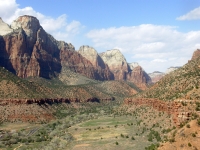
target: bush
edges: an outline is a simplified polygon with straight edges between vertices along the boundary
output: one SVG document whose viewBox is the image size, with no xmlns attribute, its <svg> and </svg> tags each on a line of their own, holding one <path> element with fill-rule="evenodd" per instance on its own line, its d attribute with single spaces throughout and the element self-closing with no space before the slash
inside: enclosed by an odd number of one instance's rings
<svg viewBox="0 0 200 150">
<path fill-rule="evenodd" d="M 120 144 L 116 141 L 115 144 L 118 145 Z"/>
<path fill-rule="evenodd" d="M 192 146 L 191 143 L 188 143 L 188 146 L 191 147 Z"/>
<path fill-rule="evenodd" d="M 190 128 L 190 124 L 187 124 L 186 127 L 189 128 Z"/>
<path fill-rule="evenodd" d="M 130 139 L 134 140 L 136 139 L 132 136 L 132 138 Z"/>
<path fill-rule="evenodd" d="M 194 133 L 192 133 L 192 137 L 196 137 L 196 134 Z"/>
</svg>

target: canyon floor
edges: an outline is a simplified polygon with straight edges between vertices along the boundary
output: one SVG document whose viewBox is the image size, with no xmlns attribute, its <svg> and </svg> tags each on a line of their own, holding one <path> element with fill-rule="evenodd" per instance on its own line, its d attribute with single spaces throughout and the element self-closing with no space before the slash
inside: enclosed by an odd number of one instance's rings
<svg viewBox="0 0 200 150">
<path fill-rule="evenodd" d="M 114 102 L 109 102 L 105 105 L 94 102 L 96 103 L 89 103 L 84 105 L 80 104 L 68 104 L 69 106 L 67 110 L 60 104 L 57 105 L 60 111 L 56 113 L 57 119 L 46 123 L 25 123 L 15 122 L 13 123 L 5 122 L 1 124 L 0 139 L 0 149 L 4 150 L 9 149 L 21 150 L 30 149 L 65 149 L 74 150 L 83 149 L 88 150 L 97 149 L 108 150 L 117 149 L 122 150 L 133 149 L 140 150 L 152 146 L 156 147 L 157 144 L 165 139 L 167 132 L 170 132 L 175 129 L 172 119 L 169 115 L 163 112 L 160 112 L 150 107 L 140 107 L 134 108 L 134 111 L 130 112 L 125 111 L 127 106 L 120 106 Z"/>
</svg>

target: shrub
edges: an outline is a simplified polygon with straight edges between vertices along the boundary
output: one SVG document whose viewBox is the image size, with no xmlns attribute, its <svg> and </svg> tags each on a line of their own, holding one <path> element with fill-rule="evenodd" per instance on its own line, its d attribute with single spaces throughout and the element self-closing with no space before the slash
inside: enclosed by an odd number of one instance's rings
<svg viewBox="0 0 200 150">
<path fill-rule="evenodd" d="M 116 141 L 115 144 L 118 145 L 120 144 Z"/>
<path fill-rule="evenodd" d="M 188 143 L 188 146 L 191 147 L 192 146 L 191 143 Z"/>
<path fill-rule="evenodd" d="M 187 124 L 186 127 L 189 128 L 190 128 L 190 124 Z"/>
<path fill-rule="evenodd" d="M 196 137 L 196 134 L 194 133 L 192 133 L 192 137 Z"/>
</svg>

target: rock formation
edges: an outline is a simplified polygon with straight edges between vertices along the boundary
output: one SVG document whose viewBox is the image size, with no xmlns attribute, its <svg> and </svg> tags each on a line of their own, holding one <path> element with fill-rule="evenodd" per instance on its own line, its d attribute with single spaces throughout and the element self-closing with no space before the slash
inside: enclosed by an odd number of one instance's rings
<svg viewBox="0 0 200 150">
<path fill-rule="evenodd" d="M 118 49 L 112 49 L 114 50 L 109 50 L 105 52 L 100 54 L 100 55 L 104 62 L 108 65 L 110 70 L 111 70 L 114 75 L 114 79 L 117 80 L 126 80 L 126 74 L 128 71 L 128 65 L 125 58 L 122 54 Z"/>
<path fill-rule="evenodd" d="M 127 79 L 126 80 L 134 83 L 135 85 L 136 83 L 136 86 L 143 90 L 145 90 L 147 88 L 147 84 L 150 84 L 151 83 L 151 79 L 148 75 L 142 68 L 141 66 L 136 66 L 138 67 L 133 68 L 133 70 L 129 70 L 129 71 L 126 76 Z"/>
<path fill-rule="evenodd" d="M 51 76 L 55 76 L 56 72 L 60 72 L 61 68 L 60 60 L 59 55 L 59 51 L 57 46 L 57 42 L 55 39 L 45 32 L 43 28 L 41 27 L 37 18 L 30 16 L 21 16 L 10 25 L 14 31 L 10 33 L 3 36 L 0 40 L 1 46 L 0 45 L 1 56 L 0 54 L 1 60 L 0 65 L 6 68 L 20 77 L 39 76 L 46 78 L 50 78 Z"/>
<path fill-rule="evenodd" d="M 147 74 L 149 75 L 152 81 L 152 83 L 154 83 L 158 82 L 161 78 L 165 76 L 165 73 L 157 71 L 155 71 L 152 73 Z"/>
<path fill-rule="evenodd" d="M 142 68 L 138 63 L 130 63 L 128 64 L 125 58 L 121 52 L 119 50 L 115 49 L 113 50 L 109 50 L 105 52 L 100 54 L 100 55 L 105 63 L 107 64 L 114 75 L 114 79 L 117 80 L 126 80 L 132 82 L 138 86 L 140 88 L 144 90 L 146 88 L 146 84 L 151 82 L 151 78 L 148 75 Z"/>
<path fill-rule="evenodd" d="M 94 48 L 88 46 L 84 46 L 80 47 L 79 51 L 77 52 L 74 47 L 71 43 L 66 43 L 62 41 L 58 41 L 46 32 L 41 26 L 37 18 L 30 16 L 25 15 L 20 17 L 12 22 L 11 27 L 5 23 L 0 19 L 0 66 L 4 67 L 8 70 L 20 77 L 24 78 L 32 76 L 47 78 L 51 78 L 60 75 L 64 78 L 68 75 L 68 70 L 78 73 L 92 79 L 99 80 L 127 80 L 134 83 L 143 89 L 145 84 L 149 82 L 150 79 L 143 69 L 136 63 L 128 64 L 126 60 L 120 51 L 116 49 L 105 52 L 106 53 L 98 54 Z"/>
<path fill-rule="evenodd" d="M 13 29 L 12 29 L 4 22 L 3 21 L 0 16 L 0 28 L 1 26 L 0 31 L 0 35 L 5 35 L 9 33 L 13 32 Z"/>
<path fill-rule="evenodd" d="M 88 60 L 90 61 L 97 71 L 97 74 L 99 74 L 99 79 L 109 80 L 114 79 L 114 75 L 112 73 L 109 69 L 107 64 L 104 63 L 104 62 L 95 49 L 91 47 L 87 46 L 81 46 L 78 52 L 84 57 Z"/>
<path fill-rule="evenodd" d="M 193 60 L 197 59 L 200 55 L 200 49 L 196 49 L 198 50 L 194 51 L 193 55 L 191 60 Z"/>
<path fill-rule="evenodd" d="M 5 23 L 1 19 L 0 22 L 0 66 L 4 67 L 18 76 L 23 78 L 33 76 L 37 76 L 47 78 L 56 77 L 59 73 L 67 68 L 77 73 L 79 73 L 90 78 L 100 80 L 108 80 L 113 79 L 112 73 L 111 73 L 106 65 L 101 64 L 102 69 L 95 67 L 92 63 L 77 52 L 75 50 L 74 46 L 70 43 L 66 43 L 62 41 L 57 41 L 42 28 L 37 18 L 30 16 L 25 15 L 18 18 L 11 24 L 11 28 Z"/>
<path fill-rule="evenodd" d="M 171 67 L 166 70 L 165 74 L 168 74 L 180 68 L 179 66 L 175 67 Z"/>
</svg>

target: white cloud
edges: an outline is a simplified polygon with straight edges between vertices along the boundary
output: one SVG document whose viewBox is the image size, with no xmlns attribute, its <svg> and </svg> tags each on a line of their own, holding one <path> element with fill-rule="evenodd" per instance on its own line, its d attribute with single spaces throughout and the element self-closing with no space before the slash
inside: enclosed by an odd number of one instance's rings
<svg viewBox="0 0 200 150">
<path fill-rule="evenodd" d="M 180 20 L 196 20 L 200 19 L 200 7 L 199 7 L 197 8 L 196 8 L 192 10 L 186 14 L 181 16 L 175 19 Z"/>
<path fill-rule="evenodd" d="M 16 19 L 20 16 L 24 15 L 28 15 L 35 16 L 39 20 L 41 25 L 48 33 L 52 34 L 55 38 L 59 40 L 63 40 L 68 42 L 74 36 L 79 33 L 79 31 L 82 27 L 81 23 L 77 21 L 68 22 L 67 20 L 67 16 L 68 15 L 64 14 L 56 18 L 51 17 L 49 16 L 45 16 L 45 15 L 40 13 L 40 12 L 35 11 L 32 7 L 19 8 L 19 6 L 16 2 L 16 0 L 0 0 L 0 16 L 6 23 L 11 24 L 12 21 Z"/>
<path fill-rule="evenodd" d="M 193 31 L 185 33 L 177 31 L 177 27 L 169 26 L 158 25 L 148 24 L 141 24 L 143 25 L 128 27 L 118 27 L 120 28 L 112 27 L 112 28 L 92 30 L 85 35 L 92 40 L 94 44 L 93 46 L 97 49 L 107 50 L 119 47 L 129 62 L 139 62 L 142 67 L 148 72 L 152 72 L 156 70 L 161 71 L 165 71 L 167 67 L 174 66 L 180 66 L 186 63 L 191 58 L 192 54 L 195 49 L 200 48 L 200 31 Z"/>
</svg>

